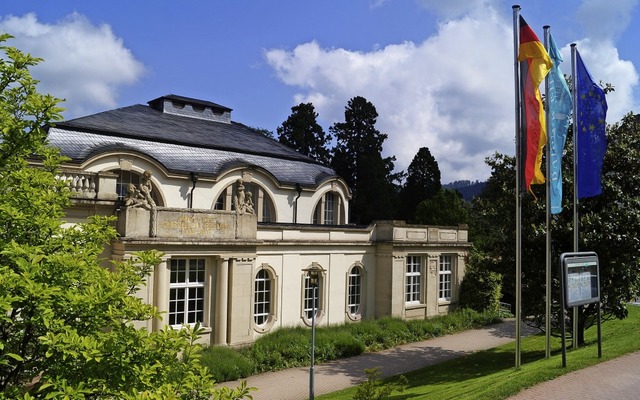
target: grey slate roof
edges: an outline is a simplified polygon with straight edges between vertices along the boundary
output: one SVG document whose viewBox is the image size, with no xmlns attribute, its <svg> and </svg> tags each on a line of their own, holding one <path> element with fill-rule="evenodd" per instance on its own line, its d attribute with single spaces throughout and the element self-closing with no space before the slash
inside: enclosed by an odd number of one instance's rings
<svg viewBox="0 0 640 400">
<path fill-rule="evenodd" d="M 155 159 L 169 171 L 181 173 L 196 172 L 214 177 L 232 166 L 256 166 L 269 172 L 281 183 L 314 186 L 322 180 L 336 175 L 334 171 L 240 123 L 233 122 L 229 123 L 210 121 L 163 113 L 145 105 L 134 105 L 66 121 L 49 128 L 49 141 L 75 162 L 81 162 L 92 156 L 103 152 L 120 150 L 141 152 Z"/>
</svg>

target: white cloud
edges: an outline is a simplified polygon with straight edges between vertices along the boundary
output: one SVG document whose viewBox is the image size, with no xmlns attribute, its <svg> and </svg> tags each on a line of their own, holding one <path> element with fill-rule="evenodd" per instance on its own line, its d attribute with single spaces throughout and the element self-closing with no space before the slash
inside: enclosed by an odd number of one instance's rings
<svg viewBox="0 0 640 400">
<path fill-rule="evenodd" d="M 427 9 L 435 12 L 440 18 L 447 19 L 458 18 L 466 14 L 478 11 L 491 6 L 499 2 L 499 0 L 445 0 L 447 1 L 439 0 L 416 0 L 420 5 Z"/>
<path fill-rule="evenodd" d="M 312 102 L 326 126 L 344 119 L 344 108 L 350 98 L 362 95 L 375 105 L 379 114 L 377 129 L 389 135 L 383 153 L 397 156 L 396 168 L 404 171 L 420 147 L 427 146 L 439 163 L 443 182 L 464 179 L 485 179 L 491 174 L 483 159 L 497 151 L 506 154 L 515 154 L 514 133 L 513 42 L 512 23 L 505 14 L 501 16 L 492 5 L 492 0 L 442 2 L 434 0 L 419 0 L 422 5 L 436 10 L 443 19 L 434 35 L 419 43 L 405 42 L 366 52 L 359 52 L 338 48 L 323 48 L 315 41 L 298 45 L 293 50 L 271 49 L 265 53 L 266 60 L 283 82 L 300 90 L 295 97 L 295 102 Z M 578 41 L 580 51 L 594 78 L 614 85 L 617 90 L 609 95 L 609 122 L 615 122 L 633 108 L 633 90 L 639 79 L 632 63 L 620 59 L 612 39 Z M 622 30 L 610 30 L 607 37 L 612 38 Z M 582 15 L 585 19 L 590 14 L 587 7 Z M 465 14 L 453 19 L 445 17 Z M 634 6 L 636 0 L 625 2 Z M 569 54 L 565 52 L 565 60 L 570 60 Z"/>
<path fill-rule="evenodd" d="M 82 115 L 91 110 L 116 106 L 119 88 L 137 82 L 144 72 L 144 67 L 124 45 L 122 39 L 115 36 L 109 25 L 95 26 L 81 14 L 73 14 L 54 24 L 46 24 L 39 22 L 35 14 L 31 13 L 23 16 L 8 16 L 0 20 L 0 30 L 9 33 L 15 37 L 8 44 L 45 60 L 31 71 L 34 77 L 40 80 L 39 91 L 68 100 L 61 105 L 67 109 L 66 117 Z"/>
<path fill-rule="evenodd" d="M 492 9 L 485 9 L 480 18 L 467 17 L 442 23 L 436 35 L 419 44 L 408 42 L 389 46 L 367 53 L 350 51 L 343 49 L 322 49 L 316 41 L 302 44 L 290 51 L 276 49 L 266 52 L 266 59 L 284 83 L 302 89 L 296 97 L 296 102 L 313 102 L 321 118 L 329 123 L 344 120 L 344 108 L 350 98 L 361 95 L 376 105 L 379 115 L 377 129 L 390 135 L 385 144 L 385 154 L 397 156 L 396 168 L 405 170 L 420 147 L 427 146 L 437 160 L 443 175 L 443 182 L 461 179 L 486 179 L 490 172 L 483 159 L 496 151 L 512 154 L 514 150 L 513 105 L 513 50 L 511 26 L 500 19 Z"/>
<path fill-rule="evenodd" d="M 639 78 L 637 70 L 631 62 L 621 59 L 614 41 L 627 29 L 631 20 L 632 11 L 638 4 L 638 0 L 621 0 L 612 8 L 610 0 L 584 0 L 577 13 L 579 23 L 584 27 L 586 38 L 576 41 L 577 48 L 594 80 L 598 82 L 609 83 L 613 85 L 616 90 L 607 95 L 608 110 L 607 123 L 613 123 L 618 121 L 628 112 L 637 110 L 639 106 L 634 99 L 634 90 L 637 86 Z M 564 51 L 569 57 L 564 59 L 570 60 L 570 51 L 567 47 Z"/>
<path fill-rule="evenodd" d="M 615 90 L 606 95 L 608 105 L 607 122 L 612 123 L 618 122 L 623 116 L 632 111 L 636 112 L 639 107 L 634 100 L 634 90 L 637 86 L 639 80 L 638 73 L 631 61 L 621 60 L 617 50 L 611 41 L 603 40 L 582 39 L 576 42 L 577 48 L 586 66 L 595 82 L 611 83 Z M 565 60 L 570 60 L 570 50 L 568 46 L 563 51 Z"/>
</svg>

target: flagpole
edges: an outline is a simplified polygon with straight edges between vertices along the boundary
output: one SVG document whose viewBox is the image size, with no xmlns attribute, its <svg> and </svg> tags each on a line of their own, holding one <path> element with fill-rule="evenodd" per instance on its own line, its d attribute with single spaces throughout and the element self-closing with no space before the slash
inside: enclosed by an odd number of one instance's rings
<svg viewBox="0 0 640 400">
<path fill-rule="evenodd" d="M 578 190 L 578 128 L 577 121 L 578 111 L 577 84 L 576 43 L 571 43 L 572 69 L 572 85 L 573 107 L 573 194 L 573 252 L 579 252 L 579 213 Z M 573 307 L 573 332 L 572 348 L 577 350 L 578 307 Z"/>
<path fill-rule="evenodd" d="M 545 161 L 547 179 L 546 180 L 546 273 L 546 282 L 545 327 L 545 357 L 550 359 L 551 351 L 550 349 L 551 335 L 551 249 L 552 242 L 551 239 L 551 229 L 550 231 L 551 220 L 551 154 L 549 137 L 551 133 L 550 121 L 551 121 L 549 98 L 549 74 L 545 78 L 546 108 L 545 106 L 546 118 L 547 143 L 545 151 L 546 163 Z M 550 31 L 550 25 L 544 25 L 544 44 L 545 48 L 549 53 Z"/>
<path fill-rule="evenodd" d="M 520 368 L 521 362 L 521 261 L 522 257 L 521 240 L 522 235 L 521 228 L 522 207 L 521 206 L 521 184 L 520 167 L 522 126 L 521 117 L 521 84 L 519 63 L 518 59 L 519 45 L 519 23 L 520 5 L 513 5 L 513 12 L 514 52 L 514 67 L 515 99 L 516 142 L 515 170 L 516 174 L 516 186 L 515 191 L 516 199 L 516 265 L 515 278 L 516 276 L 515 289 L 516 293 L 515 300 L 516 326 L 515 339 L 516 337 L 515 362 L 515 368 Z"/>
</svg>

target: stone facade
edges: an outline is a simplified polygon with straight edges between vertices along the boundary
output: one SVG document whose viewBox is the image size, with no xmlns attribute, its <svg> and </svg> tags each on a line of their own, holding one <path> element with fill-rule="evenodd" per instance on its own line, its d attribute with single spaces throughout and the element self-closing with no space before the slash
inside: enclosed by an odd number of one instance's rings
<svg viewBox="0 0 640 400">
<path fill-rule="evenodd" d="M 297 168 L 301 161 L 284 158 L 264 163 L 275 167 L 271 170 L 245 163 L 232 163 L 214 167 L 221 173 L 208 174 L 202 169 L 196 174 L 174 168 L 145 153 L 109 146 L 82 159 L 78 156 L 66 164 L 61 179 L 68 180 L 74 200 L 66 216 L 69 225 L 84 221 L 92 214 L 116 215 L 119 238 L 106 249 L 106 256 L 115 259 L 131 257 L 136 251 L 154 249 L 163 252 L 163 260 L 138 295 L 165 313 L 164 318 L 147 324 L 148 329 L 160 329 L 167 324 L 176 327 L 197 321 L 206 327 L 203 343 L 236 346 L 252 342 L 261 335 L 283 326 L 310 326 L 310 312 L 315 311 L 318 325 L 357 323 L 362 319 L 392 316 L 408 319 L 426 318 L 455 310 L 469 246 L 467 227 L 412 226 L 400 221 L 377 221 L 368 226 L 348 226 L 350 192 L 342 179 L 322 171 L 313 183 L 299 184 L 286 180 L 287 168 Z M 64 140 L 73 140 L 73 131 L 59 123 L 52 133 L 52 142 L 64 148 Z M 314 298 L 309 279 L 311 273 L 319 275 L 319 285 Z M 206 106 L 213 103 L 197 102 L 196 107 Z M 233 125 L 229 122 L 211 121 L 215 124 Z M 226 114 L 230 109 L 219 106 Z"/>
</svg>

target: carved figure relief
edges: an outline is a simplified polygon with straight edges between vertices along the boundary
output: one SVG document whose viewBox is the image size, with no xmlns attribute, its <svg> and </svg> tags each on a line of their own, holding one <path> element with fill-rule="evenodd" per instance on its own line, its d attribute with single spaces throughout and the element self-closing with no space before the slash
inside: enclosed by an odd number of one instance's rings
<svg viewBox="0 0 640 400">
<path fill-rule="evenodd" d="M 245 192 L 245 188 L 242 180 L 238 179 L 236 182 L 236 194 L 234 198 L 234 204 L 237 214 L 254 214 L 254 205 L 251 192 Z"/>
<path fill-rule="evenodd" d="M 142 177 L 142 181 L 137 188 L 132 182 L 128 186 L 128 192 L 125 201 L 125 206 L 130 207 L 140 207 L 150 211 L 150 230 L 149 235 L 154 238 L 157 234 L 157 228 L 156 217 L 157 213 L 156 204 L 152 197 L 151 171 L 145 170 Z"/>
<path fill-rule="evenodd" d="M 245 211 L 246 213 L 253 214 L 254 212 L 254 204 L 252 198 L 252 194 L 251 192 L 247 192 L 246 195 L 245 206 L 244 204 Z"/>
<path fill-rule="evenodd" d="M 128 186 L 128 193 L 125 199 L 125 206 L 140 207 L 150 210 L 155 209 L 156 205 L 151 195 L 152 190 L 151 177 L 151 171 L 145 170 L 143 174 L 142 181 L 137 188 L 131 182 Z"/>
</svg>

